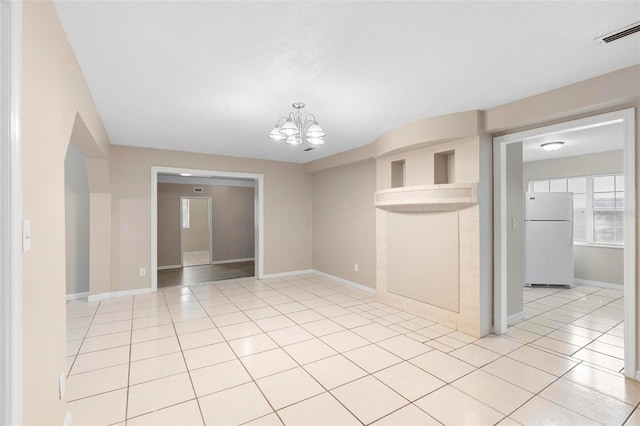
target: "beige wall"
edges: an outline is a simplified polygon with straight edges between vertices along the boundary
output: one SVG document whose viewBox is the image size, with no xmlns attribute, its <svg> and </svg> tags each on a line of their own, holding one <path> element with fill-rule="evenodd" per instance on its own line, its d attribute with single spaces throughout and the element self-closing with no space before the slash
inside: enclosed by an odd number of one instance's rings
<svg viewBox="0 0 640 426">
<path fill-rule="evenodd" d="M 373 195 L 375 191 L 376 165 L 374 160 L 370 159 L 347 166 L 339 166 L 313 174 L 313 269 L 346 279 L 375 289 L 376 270 L 375 235 L 375 208 L 373 202 Z M 359 271 L 354 271 L 354 264 L 358 264 Z"/>
<path fill-rule="evenodd" d="M 523 312 L 524 258 L 523 254 L 524 242 L 524 188 L 523 179 L 522 142 L 509 144 L 506 148 L 506 180 L 507 204 L 507 316 L 509 316 Z"/>
<path fill-rule="evenodd" d="M 111 291 L 150 288 L 150 276 L 140 277 L 137 270 L 142 267 L 150 268 L 151 249 L 150 244 L 151 178 L 151 166 L 179 167 L 218 171 L 229 171 L 264 174 L 264 268 L 265 274 L 312 269 L 312 195 L 311 175 L 304 173 L 304 165 L 282 162 L 140 148 L 113 146 L 111 150 L 112 218 L 113 275 Z"/>
<path fill-rule="evenodd" d="M 527 189 L 529 181 L 542 179 L 593 175 L 611 173 L 621 173 L 623 169 L 623 150 L 612 151 L 540 161 L 526 162 L 523 169 L 525 189 Z M 575 245 L 574 250 L 574 276 L 581 279 L 623 285 L 623 265 L 624 251 L 619 248 L 587 247 Z"/>
<path fill-rule="evenodd" d="M 209 243 L 210 239 L 209 200 L 204 198 L 191 198 L 189 201 L 189 227 L 182 230 L 182 242 L 184 252 L 205 251 L 210 251 Z"/>
<path fill-rule="evenodd" d="M 88 292 L 89 288 L 90 210 L 90 196 L 85 162 L 84 157 L 70 144 L 64 162 L 65 184 L 65 212 L 66 274 L 66 294 L 74 294 Z"/>
<path fill-rule="evenodd" d="M 213 225 L 212 229 L 213 251 L 213 261 L 254 258 L 254 188 L 236 186 L 198 185 L 204 190 L 200 195 L 212 198 L 212 211 Z M 180 196 L 189 196 L 194 194 L 192 185 L 160 183 L 158 187 L 158 266 L 171 266 L 180 265 Z"/>
<path fill-rule="evenodd" d="M 70 139 L 74 137 L 79 116 L 90 131 L 82 137 L 77 137 L 78 145 L 73 145 L 87 158 L 107 157 L 109 149 L 109 141 L 51 1 L 23 2 L 22 81 L 23 216 L 32 222 L 32 249 L 23 255 L 23 348 L 23 423 L 27 425 L 62 424 L 66 410 L 65 403 L 59 399 L 58 386 L 59 375 L 66 370 L 65 319 L 65 202 L 64 161 Z"/>
</svg>

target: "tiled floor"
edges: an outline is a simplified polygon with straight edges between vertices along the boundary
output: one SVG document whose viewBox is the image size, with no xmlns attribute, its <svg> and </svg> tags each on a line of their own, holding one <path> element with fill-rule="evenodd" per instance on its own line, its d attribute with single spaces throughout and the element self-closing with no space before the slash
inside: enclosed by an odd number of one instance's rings
<svg viewBox="0 0 640 426">
<path fill-rule="evenodd" d="M 190 266 L 195 266 L 209 264 L 210 262 L 210 255 L 209 251 L 196 251 L 192 252 L 183 252 L 183 266 L 187 267 Z"/>
<path fill-rule="evenodd" d="M 620 373 L 621 317 L 621 293 L 584 286 L 562 291 L 545 289 L 525 290 L 527 319 L 509 330 L 509 336 L 477 339 L 379 303 L 371 294 L 315 275 L 304 275 L 260 281 L 249 278 L 165 289 L 158 293 L 89 303 L 76 300 L 68 304 L 68 368 L 67 399 L 76 424 L 180 425 L 282 425 L 345 425 L 374 424 L 378 425 L 587 424 L 639 424 L 640 383 L 625 380 Z"/>
</svg>

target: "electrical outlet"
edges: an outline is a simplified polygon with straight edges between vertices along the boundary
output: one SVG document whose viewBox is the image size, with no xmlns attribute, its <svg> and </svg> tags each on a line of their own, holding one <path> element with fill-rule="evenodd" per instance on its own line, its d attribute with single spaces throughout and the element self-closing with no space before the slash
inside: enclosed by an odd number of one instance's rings
<svg viewBox="0 0 640 426">
<path fill-rule="evenodd" d="M 357 272 L 359 271 L 359 266 L 358 264 L 354 264 L 354 271 Z"/>
<path fill-rule="evenodd" d="M 139 269 L 139 275 L 141 276 L 145 276 L 146 274 L 146 268 L 143 267 Z"/>
<path fill-rule="evenodd" d="M 60 374 L 59 379 L 59 396 L 61 400 L 64 398 L 65 391 L 66 385 L 65 380 L 65 376 L 64 372 Z"/>
</svg>

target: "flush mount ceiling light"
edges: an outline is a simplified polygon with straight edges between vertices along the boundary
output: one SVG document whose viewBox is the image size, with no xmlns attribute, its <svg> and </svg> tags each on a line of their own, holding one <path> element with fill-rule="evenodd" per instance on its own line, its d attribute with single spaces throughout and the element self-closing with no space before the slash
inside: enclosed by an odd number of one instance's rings
<svg viewBox="0 0 640 426">
<path fill-rule="evenodd" d="M 287 144 L 296 145 L 302 144 L 305 141 L 314 145 L 320 145 L 325 143 L 323 138 L 325 134 L 323 130 L 318 124 L 314 114 L 307 115 L 303 120 L 300 110 L 305 107 L 305 103 L 296 102 L 291 105 L 297 110 L 289 113 L 288 117 L 281 117 L 274 128 L 269 134 L 269 138 L 278 141 L 284 140 Z"/>
<path fill-rule="evenodd" d="M 556 141 L 554 142 L 550 142 L 541 144 L 540 147 L 547 151 L 554 151 L 560 149 L 564 144 L 565 143 L 560 141 Z"/>
</svg>

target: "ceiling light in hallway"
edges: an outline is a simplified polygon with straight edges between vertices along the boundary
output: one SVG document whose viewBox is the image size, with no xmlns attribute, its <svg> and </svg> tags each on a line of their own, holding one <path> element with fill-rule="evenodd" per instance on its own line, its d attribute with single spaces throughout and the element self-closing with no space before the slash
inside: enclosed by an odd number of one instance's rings
<svg viewBox="0 0 640 426">
<path fill-rule="evenodd" d="M 554 141 L 556 142 L 552 142 L 541 144 L 540 147 L 547 151 L 554 151 L 560 149 L 564 144 L 564 142 L 558 141 Z"/>
</svg>

